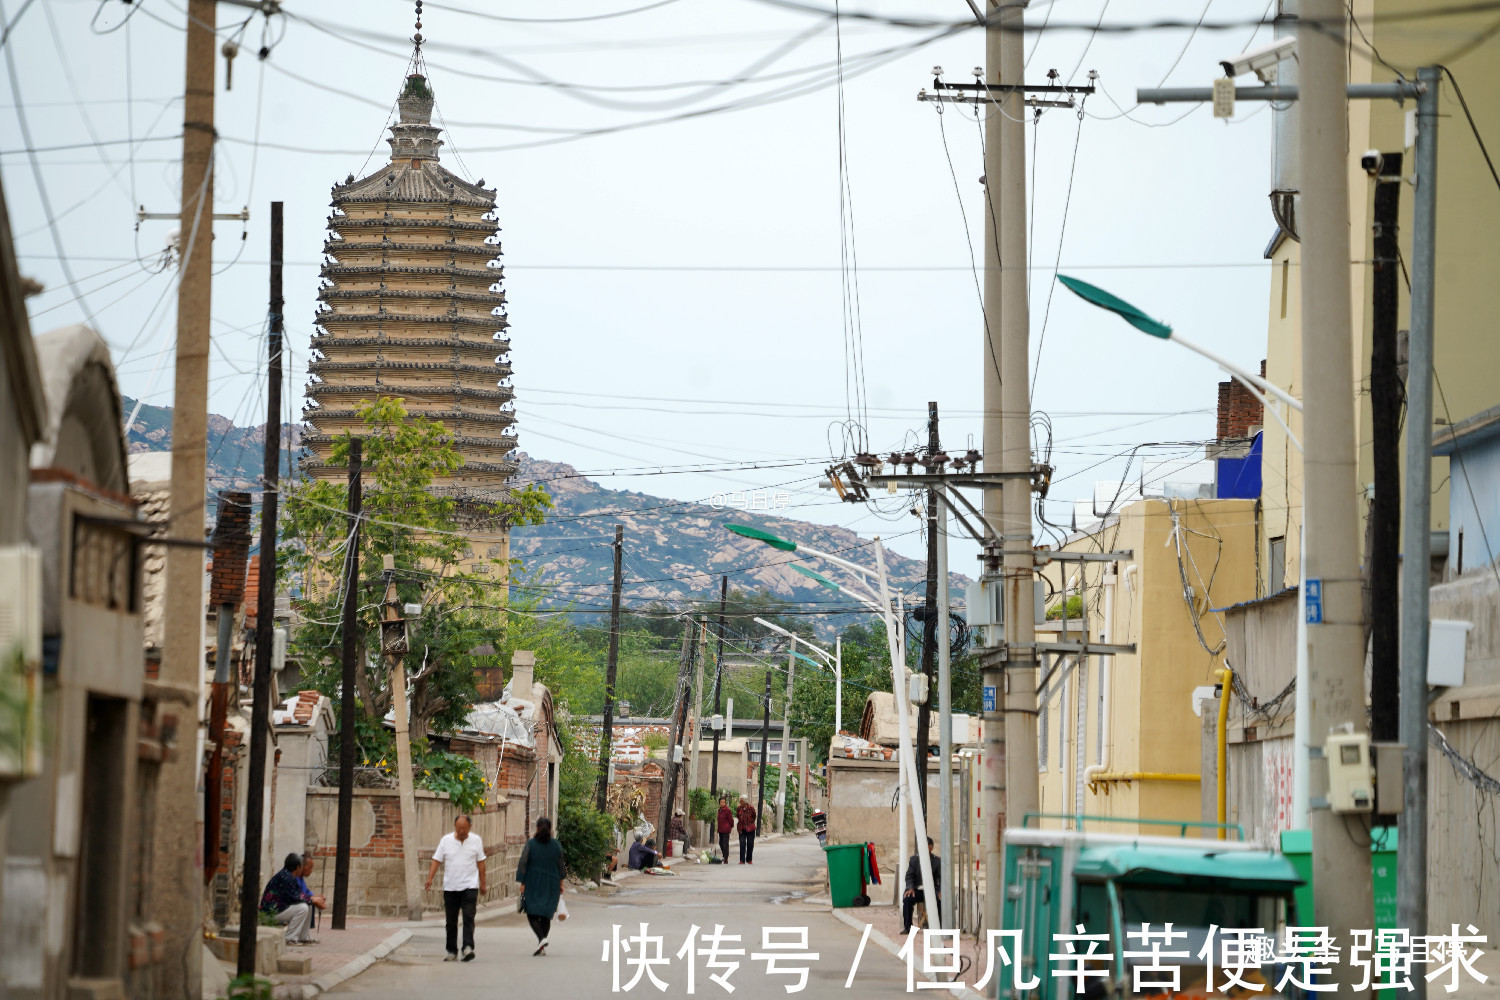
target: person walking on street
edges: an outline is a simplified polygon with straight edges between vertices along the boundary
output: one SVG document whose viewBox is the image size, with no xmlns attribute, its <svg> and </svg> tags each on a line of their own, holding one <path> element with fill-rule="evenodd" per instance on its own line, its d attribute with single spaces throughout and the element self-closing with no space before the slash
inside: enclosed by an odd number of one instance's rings
<svg viewBox="0 0 1500 1000">
<path fill-rule="evenodd" d="M 919 903 L 926 904 L 926 898 L 921 883 L 920 859 L 916 853 L 910 857 L 905 876 L 905 889 L 903 901 L 903 934 L 909 933 L 912 926 L 914 908 Z M 933 887 L 939 906 L 941 902 L 941 875 L 942 867 L 941 858 L 933 853 L 934 840 L 928 836 L 927 846 L 930 857 L 934 883 Z"/>
<path fill-rule="evenodd" d="M 532 957 L 545 955 L 552 919 L 558 909 L 566 875 L 561 844 L 552 836 L 552 821 L 544 817 L 537 820 L 534 836 L 525 843 L 517 868 L 516 880 L 521 886 L 522 908 L 539 943 Z"/>
<path fill-rule="evenodd" d="M 753 856 L 757 827 L 757 821 L 756 810 L 746 801 L 742 799 L 737 814 L 738 821 L 740 864 L 753 864 Z"/>
<path fill-rule="evenodd" d="M 471 961 L 475 958 L 474 939 L 475 914 L 478 898 L 486 892 L 487 879 L 483 844 L 479 835 L 471 833 L 471 822 L 468 816 L 460 814 L 455 820 L 453 832 L 442 838 L 433 856 L 424 888 L 430 890 L 439 865 L 443 865 L 443 891 L 446 925 L 446 961 L 459 960 L 457 927 L 460 911 L 463 917 L 463 948 L 462 961 Z"/>
<path fill-rule="evenodd" d="M 735 822 L 734 813 L 729 809 L 727 797 L 720 797 L 716 821 L 716 826 L 719 842 L 721 857 L 724 864 L 728 864 L 729 846 L 729 836 L 734 827 Z"/>
</svg>

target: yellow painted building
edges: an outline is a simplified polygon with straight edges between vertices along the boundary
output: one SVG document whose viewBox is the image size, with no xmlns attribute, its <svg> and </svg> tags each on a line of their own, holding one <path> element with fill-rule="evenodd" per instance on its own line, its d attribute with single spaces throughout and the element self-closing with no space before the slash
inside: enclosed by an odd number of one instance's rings
<svg viewBox="0 0 1500 1000">
<path fill-rule="evenodd" d="M 1038 641 L 1076 641 L 1084 630 L 1092 643 L 1135 644 L 1134 654 L 1080 657 L 1049 654 L 1045 659 L 1038 717 L 1040 803 L 1043 812 L 1177 820 L 1200 820 L 1201 719 L 1194 711 L 1194 690 L 1213 685 L 1222 662 L 1225 635 L 1220 608 L 1253 598 L 1256 590 L 1256 503 L 1250 500 L 1146 499 L 1129 504 L 1093 531 L 1070 536 L 1064 552 L 1131 551 L 1119 564 L 1054 562 L 1045 568 L 1051 613 L 1071 605 L 1073 618 L 1051 619 L 1038 628 Z"/>
<path fill-rule="evenodd" d="M 1500 142 L 1500 39 L 1493 11 L 1412 19 L 1409 15 L 1446 7 L 1440 0 L 1358 0 L 1351 6 L 1359 28 L 1350 32 L 1350 82 L 1388 82 L 1396 78 L 1392 65 L 1412 79 L 1418 66 L 1445 64 L 1453 75 L 1442 80 L 1438 134 L 1437 224 L 1434 357 L 1439 393 L 1434 394 L 1434 421 L 1439 427 L 1494 405 L 1500 357 L 1500 193 L 1455 90 L 1454 79 L 1493 158 Z M 1374 269 L 1372 225 L 1373 181 L 1359 162 L 1364 151 L 1404 152 L 1403 175 L 1410 180 L 1416 168 L 1407 117 L 1415 102 L 1351 101 L 1349 138 L 1350 250 L 1354 337 L 1360 481 L 1368 487 L 1373 481 L 1369 384 Z M 1262 563 L 1271 593 L 1277 580 L 1296 585 L 1301 521 L 1301 457 L 1268 415 L 1264 437 Z M 1269 380 L 1301 397 L 1300 245 L 1278 233 L 1267 254 L 1271 271 L 1266 375 Z M 1436 458 L 1433 470 L 1434 563 L 1448 542 L 1447 458 Z M 1402 186 L 1399 240 L 1406 271 L 1411 267 L 1413 187 Z M 1399 328 L 1409 329 L 1409 294 L 1402 283 Z M 1293 412 L 1290 426 L 1300 437 L 1300 417 Z"/>
</svg>

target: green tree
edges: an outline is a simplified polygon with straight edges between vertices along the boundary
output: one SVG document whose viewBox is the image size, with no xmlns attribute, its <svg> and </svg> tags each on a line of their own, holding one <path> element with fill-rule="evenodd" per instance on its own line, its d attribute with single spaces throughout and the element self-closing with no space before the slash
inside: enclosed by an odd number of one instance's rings
<svg viewBox="0 0 1500 1000">
<path fill-rule="evenodd" d="M 507 633 L 504 592 L 493 585 L 507 568 L 494 559 L 494 576 L 466 572 L 459 567 L 469 554 L 462 526 L 477 519 L 522 524 L 539 523 L 552 501 L 537 486 L 513 491 L 504 502 L 477 505 L 467 500 L 461 513 L 457 497 L 431 488 L 435 479 L 454 473 L 463 462 L 443 424 L 407 412 L 401 398 L 385 397 L 359 405 L 365 485 L 357 571 L 360 653 L 357 686 L 363 712 L 370 719 L 381 720 L 392 705 L 386 665 L 368 651 L 378 648 L 378 623 L 383 596 L 382 557 L 394 556 L 398 600 L 423 606 L 420 615 L 408 617 L 411 736 L 421 740 L 429 730 L 448 731 L 463 723 L 476 695 L 472 649 Z M 293 650 L 311 684 L 336 699 L 340 693 L 341 609 L 348 551 L 347 486 L 337 482 L 305 480 L 295 485 L 287 499 L 278 558 L 294 585 L 305 623 L 293 640 Z M 351 435 L 346 433 L 333 441 L 332 465 L 348 464 Z"/>
</svg>

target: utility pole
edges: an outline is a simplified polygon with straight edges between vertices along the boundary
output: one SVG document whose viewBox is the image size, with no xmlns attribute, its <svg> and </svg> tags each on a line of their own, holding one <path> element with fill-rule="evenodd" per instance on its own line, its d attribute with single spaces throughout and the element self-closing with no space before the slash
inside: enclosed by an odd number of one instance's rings
<svg viewBox="0 0 1500 1000">
<path fill-rule="evenodd" d="M 1403 153 L 1384 153 L 1375 172 L 1373 255 L 1374 259 L 1370 399 L 1372 417 L 1374 490 L 1369 516 L 1367 627 L 1371 638 L 1371 739 L 1391 743 L 1399 739 L 1399 645 L 1400 641 L 1399 578 L 1400 544 L 1400 444 L 1403 389 L 1397 369 L 1397 338 L 1400 275 L 1398 229 Z"/>
<path fill-rule="evenodd" d="M 939 734 L 939 834 L 942 870 L 937 884 L 948 888 L 940 901 L 941 926 L 950 929 L 959 927 L 955 920 L 956 890 L 952 803 L 952 715 L 948 553 L 947 525 L 949 520 L 944 491 L 934 491 L 933 501 L 937 511 L 936 532 L 937 600 L 938 670 Z"/>
<path fill-rule="evenodd" d="M 722 696 L 725 619 L 727 603 L 727 574 L 721 578 L 721 600 L 717 625 L 717 649 L 715 667 L 714 702 L 714 714 L 717 719 L 722 711 Z M 711 774 L 711 790 L 716 802 L 720 794 L 718 779 L 719 752 L 722 729 L 713 729 L 713 740 Z"/>
<path fill-rule="evenodd" d="M 677 757 L 682 748 L 683 737 L 687 719 L 689 688 L 692 673 L 693 649 L 692 635 L 693 625 L 690 619 L 684 622 L 678 677 L 666 767 L 665 793 L 661 803 L 658 828 L 665 838 L 668 831 L 675 799 L 680 768 Z"/>
<path fill-rule="evenodd" d="M 258 593 L 249 760 L 245 805 L 244 860 L 237 969 L 240 975 L 254 974 L 261 878 L 260 866 L 263 840 L 263 823 L 268 729 L 270 725 L 271 671 L 277 567 L 276 561 L 281 415 L 283 308 L 282 275 L 283 247 L 282 202 L 273 202 L 271 223 L 267 405 L 263 459 L 262 526 L 260 540 Z"/>
<path fill-rule="evenodd" d="M 776 804 L 776 824 L 781 833 L 786 834 L 785 808 L 792 741 L 792 713 L 793 689 L 796 655 L 794 641 L 789 644 L 785 702 L 783 710 L 784 721 L 778 769 L 779 777 Z"/>
<path fill-rule="evenodd" d="M 201 543 L 206 487 L 206 439 L 212 243 L 215 54 L 216 0 L 189 0 L 186 30 L 185 89 L 180 219 L 184 250 L 180 265 L 174 383 L 171 469 L 169 493 L 170 535 Z M 201 884 L 197 790 L 201 760 L 184 752 L 162 765 L 153 858 L 154 885 L 177 888 L 152 892 L 165 939 L 161 994 L 167 1000 L 199 1000 L 202 975 L 201 957 L 202 893 L 181 888 Z M 185 707 L 196 729 L 203 656 L 203 554 L 201 549 L 167 545 L 163 613 L 163 653 L 159 681 Z M 249 934 L 254 934 L 255 918 L 249 918 Z"/>
<path fill-rule="evenodd" d="M 383 555 L 384 597 L 382 606 L 381 635 L 382 652 L 387 660 L 392 694 L 401 818 L 404 880 L 409 920 L 416 922 L 422 919 L 422 887 L 418 867 L 416 806 L 409 733 L 409 715 L 404 657 L 409 650 L 409 640 L 395 581 L 394 555 Z"/>
<path fill-rule="evenodd" d="M 345 547 L 344 591 L 341 628 L 340 749 L 334 892 L 331 928 L 338 930 L 346 929 L 352 821 L 354 774 L 357 759 L 356 734 L 358 711 L 358 671 L 363 668 L 357 614 L 359 602 L 361 514 L 362 508 L 362 438 L 350 437 L 347 496 L 348 532 Z"/>
<path fill-rule="evenodd" d="M 937 557 L 937 489 L 929 488 L 925 495 L 927 542 L 926 567 L 926 586 L 924 598 L 923 635 L 919 670 L 927 686 L 928 696 L 919 704 L 916 740 L 916 760 L 917 790 L 925 815 L 928 808 L 927 791 L 932 693 L 936 687 L 934 647 L 937 641 L 936 605 L 938 600 Z M 939 445 L 937 403 L 930 400 L 926 467 L 936 472 L 935 457 L 941 449 Z"/>
<path fill-rule="evenodd" d="M 619 625 L 622 583 L 623 525 L 616 524 L 613 548 L 613 578 L 606 673 L 605 700 L 603 710 L 598 779 L 596 794 L 596 806 L 601 811 L 606 810 L 615 701 L 619 642 Z"/>
<path fill-rule="evenodd" d="M 1358 544 L 1358 487 L 1353 393 L 1348 185 L 1348 107 L 1343 5 L 1337 0 L 1303 0 L 1297 38 L 1299 71 L 1302 241 L 1302 336 L 1304 479 L 1308 592 L 1321 591 L 1321 615 L 1315 620 L 1310 606 L 1307 629 L 1311 711 L 1308 730 L 1312 756 L 1308 783 L 1312 803 L 1327 799 L 1329 768 L 1321 748 L 1333 729 L 1366 730 L 1364 695 L 1364 637 Z M 1351 929 L 1371 927 L 1373 904 L 1369 847 L 1352 835 L 1348 817 L 1325 806 L 1309 809 L 1314 877 L 1318 886 L 1314 922 L 1339 939 L 1348 939 Z M 1352 963 L 1338 963 L 1333 976 L 1343 989 L 1360 996 Z M 1416 436 L 1431 432 L 1414 413 L 1407 425 Z"/>
<path fill-rule="evenodd" d="M 1413 247 L 1406 427 L 1406 495 L 1401 593 L 1400 700 L 1399 736 L 1403 745 L 1404 802 L 1399 824 L 1397 923 L 1415 935 L 1427 934 L 1428 712 L 1427 669 L 1429 626 L 1432 389 L 1437 195 L 1437 150 L 1441 68 L 1425 67 L 1418 70 L 1418 80 L 1424 87 L 1417 100 L 1416 175 L 1413 220 Z M 1415 976 L 1413 1000 L 1424 1000 L 1426 980 Z"/>
<path fill-rule="evenodd" d="M 772 672 L 768 669 L 765 674 L 764 715 L 761 737 L 761 762 L 759 770 L 758 793 L 756 814 L 757 830 L 762 826 L 766 772 L 768 763 L 769 727 L 771 711 Z"/>
<path fill-rule="evenodd" d="M 688 787 L 688 797 L 690 802 L 691 791 L 698 787 L 700 756 L 699 746 L 701 737 L 704 677 L 704 671 L 707 654 L 707 627 L 705 622 L 700 621 L 697 626 L 698 637 L 694 684 L 693 685 L 693 710 L 690 732 L 691 747 L 689 760 Z"/>
</svg>

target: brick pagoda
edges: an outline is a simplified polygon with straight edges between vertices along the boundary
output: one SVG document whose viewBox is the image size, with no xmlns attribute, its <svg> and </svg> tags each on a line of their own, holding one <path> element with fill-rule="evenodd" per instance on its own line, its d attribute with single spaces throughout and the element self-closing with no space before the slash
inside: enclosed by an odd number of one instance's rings
<svg viewBox="0 0 1500 1000">
<path fill-rule="evenodd" d="M 516 472 L 513 397 L 494 189 L 463 180 L 439 164 L 440 129 L 430 122 L 435 99 L 423 74 L 409 75 L 399 101 L 399 122 L 390 128 L 391 161 L 364 178 L 334 185 L 311 360 L 304 413 L 309 432 L 301 439 L 313 454 L 301 467 L 312 477 L 343 482 L 347 469 L 329 464 L 333 440 L 346 431 L 361 429 L 356 413 L 361 402 L 381 396 L 402 397 L 408 411 L 443 423 L 464 461 L 461 469 L 434 482 L 433 489 L 457 497 L 471 548 L 469 570 L 498 572 L 491 560 L 509 558 L 507 525 L 483 514 L 480 505 L 505 500 L 507 480 Z"/>
</svg>

